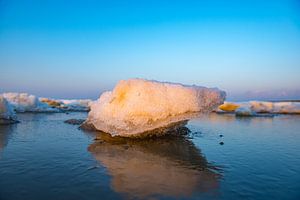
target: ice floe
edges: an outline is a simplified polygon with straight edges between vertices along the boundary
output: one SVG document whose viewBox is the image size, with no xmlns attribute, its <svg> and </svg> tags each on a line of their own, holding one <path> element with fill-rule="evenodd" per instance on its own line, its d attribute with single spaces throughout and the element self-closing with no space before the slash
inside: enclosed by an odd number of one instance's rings
<svg viewBox="0 0 300 200">
<path fill-rule="evenodd" d="M 92 100 L 88 99 L 70 99 L 72 100 L 61 99 L 39 98 L 34 95 L 29 94 L 25 93 L 3 93 L 2 96 L 12 105 L 13 109 L 17 112 L 51 112 L 72 111 L 88 111 L 92 102 Z"/>
<path fill-rule="evenodd" d="M 2 95 L 0 95 L 0 125 L 3 124 L 9 124 L 17 122 L 17 119 L 16 114 L 12 107 Z"/>
<path fill-rule="evenodd" d="M 228 102 L 224 102 L 223 104 L 219 106 L 217 111 L 222 112 L 222 111 L 227 112 L 233 112 L 238 108 L 241 106 L 235 103 Z"/>
<path fill-rule="evenodd" d="M 85 123 L 85 127 L 89 126 L 101 131 L 109 133 L 114 136 L 117 135 L 130 137 L 131 136 L 137 136 L 145 132 L 156 130 L 171 124 L 178 125 L 177 122 L 183 121 L 189 119 L 193 113 L 202 113 L 211 111 L 223 103 L 226 93 L 215 88 L 208 88 L 196 86 L 189 86 L 180 84 L 168 83 L 138 79 L 130 79 L 128 80 L 121 80 L 116 86 L 113 91 L 103 93 L 98 100 L 91 105 L 91 110 Z"/>
<path fill-rule="evenodd" d="M 276 114 L 300 114 L 300 102 L 279 102 L 257 101 L 250 101 L 248 102 L 226 102 L 217 109 L 218 114 L 219 113 L 236 113 L 236 115 L 240 116 L 244 115 L 245 116 L 258 116 L 258 115 L 263 113 Z"/>
<path fill-rule="evenodd" d="M 49 105 L 45 103 L 40 101 L 36 96 L 25 93 L 2 93 L 3 97 L 11 104 L 16 112 L 55 112 L 59 111 L 55 108 L 50 107 Z"/>
<path fill-rule="evenodd" d="M 61 111 L 89 111 L 90 107 L 90 105 L 93 101 L 89 99 L 73 99 L 69 100 L 63 99 L 54 99 L 44 98 L 40 98 L 40 102 L 41 101 L 48 104 L 51 107 L 59 109 Z"/>
<path fill-rule="evenodd" d="M 300 102 L 267 102 L 255 101 L 251 101 L 250 104 L 250 108 L 254 111 L 258 113 L 267 113 L 286 114 L 300 114 Z"/>
<path fill-rule="evenodd" d="M 57 100 L 62 103 L 62 104 L 67 110 L 76 111 L 88 111 L 90 108 L 90 106 L 93 101 L 89 99 L 73 99 L 69 100 L 64 99 L 60 100 Z"/>
<path fill-rule="evenodd" d="M 236 116 L 254 116 L 257 114 L 248 107 L 240 107 L 236 109 L 235 112 Z"/>
<path fill-rule="evenodd" d="M 93 101 L 90 99 L 69 99 L 71 100 L 65 99 L 55 99 L 43 98 L 39 98 L 42 102 L 46 103 L 50 106 L 54 108 L 56 108 L 63 111 L 89 111 L 90 107 L 90 105 Z"/>
</svg>

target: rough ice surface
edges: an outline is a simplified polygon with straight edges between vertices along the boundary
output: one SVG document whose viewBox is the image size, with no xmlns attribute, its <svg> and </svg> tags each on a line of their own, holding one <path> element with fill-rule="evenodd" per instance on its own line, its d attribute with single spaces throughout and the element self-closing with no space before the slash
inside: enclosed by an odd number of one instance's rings
<svg viewBox="0 0 300 200">
<path fill-rule="evenodd" d="M 3 97 L 11 104 L 16 112 L 57 112 L 58 110 L 49 106 L 49 105 L 40 101 L 36 96 L 25 93 L 2 93 Z"/>
<path fill-rule="evenodd" d="M 87 125 L 93 126 L 96 129 L 109 133 L 114 136 L 116 135 L 125 136 L 136 136 L 142 133 L 166 126 L 170 124 L 189 119 L 193 113 L 199 113 L 210 112 L 221 104 L 222 104 L 225 98 L 225 92 L 219 90 L 215 88 L 212 89 L 198 86 L 191 86 L 138 79 L 131 79 L 127 80 L 121 80 L 116 86 L 113 91 L 103 93 L 98 100 L 91 105 L 91 110 L 85 123 Z"/>
<path fill-rule="evenodd" d="M 234 112 L 238 115 L 243 115 L 247 116 L 256 115 L 259 113 L 281 114 L 300 114 L 300 102 L 278 102 L 258 101 L 251 101 L 247 102 L 237 102 L 233 103 L 229 102 L 226 102 L 218 108 L 217 112 Z"/>
<path fill-rule="evenodd" d="M 0 95 L 0 124 L 6 124 L 15 122 L 17 118 L 16 115 L 16 114 L 12 107 L 2 95 Z"/>
</svg>

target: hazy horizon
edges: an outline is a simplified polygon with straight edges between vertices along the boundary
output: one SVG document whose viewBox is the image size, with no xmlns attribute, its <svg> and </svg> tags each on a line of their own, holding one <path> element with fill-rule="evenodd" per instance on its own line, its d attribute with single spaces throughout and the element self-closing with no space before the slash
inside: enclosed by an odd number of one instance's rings
<svg viewBox="0 0 300 200">
<path fill-rule="evenodd" d="M 103 91 L 110 90 L 120 79 L 137 78 L 191 84 L 209 87 L 217 87 L 227 92 L 228 100 L 240 101 L 257 99 L 264 100 L 300 99 L 300 4 L 298 0 L 252 1 L 186 1 L 152 1 L 147 3 L 138 1 L 78 1 L 70 3 L 59 1 L 32 1 L 2 0 L 0 4 L 0 92 L 25 92 L 39 96 L 57 98 L 97 98 Z"/>
</svg>

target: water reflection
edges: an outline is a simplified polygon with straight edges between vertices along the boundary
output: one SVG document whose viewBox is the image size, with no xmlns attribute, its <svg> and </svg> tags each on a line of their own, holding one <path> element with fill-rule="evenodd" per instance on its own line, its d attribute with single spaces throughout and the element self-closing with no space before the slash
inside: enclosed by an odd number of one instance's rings
<svg viewBox="0 0 300 200">
<path fill-rule="evenodd" d="M 273 116 L 263 115 L 251 117 L 237 117 L 233 114 L 224 114 L 210 113 L 210 114 L 205 116 L 201 116 L 192 120 L 193 121 L 195 121 L 199 123 L 207 122 L 210 124 L 216 124 L 216 126 L 219 126 L 221 124 L 236 123 L 236 122 L 240 123 L 244 125 L 246 124 L 251 125 L 259 123 L 265 123 L 272 124 L 275 118 L 279 116 Z"/>
<path fill-rule="evenodd" d="M 12 124 L 8 125 L 0 125 L 0 152 L 7 146 L 8 142 L 8 141 L 16 126 L 16 124 Z"/>
<path fill-rule="evenodd" d="M 220 175 L 216 173 L 217 169 L 209 164 L 205 158 L 192 142 L 182 136 L 169 136 L 139 140 L 110 137 L 110 135 L 103 133 L 99 133 L 97 141 L 89 146 L 89 150 L 99 162 L 106 167 L 109 173 L 112 177 L 111 184 L 112 189 L 117 192 L 123 194 L 128 198 L 149 198 L 158 196 L 181 197 L 190 197 L 194 194 L 198 195 L 203 194 L 217 195 L 216 190 L 219 186 L 219 180 Z"/>
</svg>

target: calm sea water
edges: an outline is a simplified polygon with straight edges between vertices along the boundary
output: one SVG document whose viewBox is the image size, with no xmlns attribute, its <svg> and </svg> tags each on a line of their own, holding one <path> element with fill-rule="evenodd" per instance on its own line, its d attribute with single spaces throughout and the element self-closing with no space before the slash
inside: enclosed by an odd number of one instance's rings
<svg viewBox="0 0 300 200">
<path fill-rule="evenodd" d="M 186 136 L 170 137 L 163 137 L 158 139 L 136 140 L 113 139 L 106 135 L 97 136 L 100 140 L 94 141 L 95 133 L 83 132 L 73 125 L 65 124 L 64 120 L 72 118 L 85 118 L 87 113 L 79 113 L 31 114 L 19 114 L 20 123 L 8 126 L 0 126 L 0 199 L 5 200 L 68 199 L 209 199 L 300 199 L 300 116 L 284 115 L 271 118 L 266 117 L 252 118 L 236 118 L 230 115 L 221 115 L 213 114 L 195 119 L 189 122 L 188 127 L 192 132 Z"/>
</svg>

